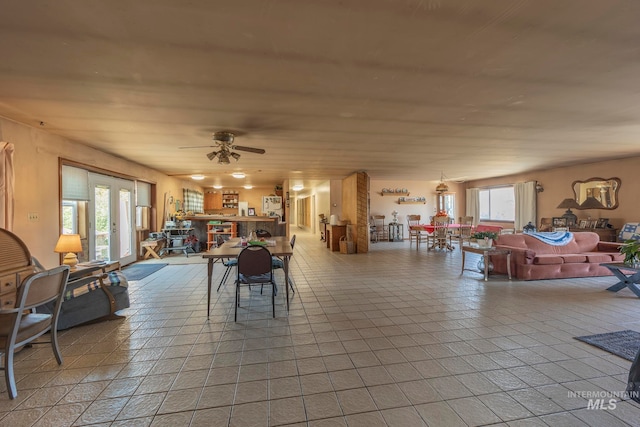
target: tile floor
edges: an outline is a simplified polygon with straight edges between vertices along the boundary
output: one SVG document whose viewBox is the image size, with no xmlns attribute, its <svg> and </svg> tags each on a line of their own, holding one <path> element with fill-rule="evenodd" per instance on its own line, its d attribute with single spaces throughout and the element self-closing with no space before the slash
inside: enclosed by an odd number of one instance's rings
<svg viewBox="0 0 640 427">
<path fill-rule="evenodd" d="M 574 336 L 626 329 L 640 330 L 640 300 L 627 290 L 614 294 L 603 290 L 614 281 L 613 277 L 522 282 L 495 276 L 485 283 L 481 274 L 468 271 L 460 276 L 460 250 L 449 253 L 410 249 L 408 243 L 376 243 L 369 254 L 349 255 L 330 253 L 316 237 L 299 232 L 292 269 L 297 288 L 288 317 L 280 294 L 275 319 L 270 318 L 270 295 L 244 289 L 239 321 L 233 322 L 233 286 L 231 282 L 214 296 L 212 318 L 206 319 L 206 266 L 198 256 L 165 258 L 172 264 L 144 279 L 130 284 L 131 307 L 125 320 L 74 328 L 61 334 L 65 365 L 58 367 L 48 346 L 25 349 L 15 357 L 19 397 L 9 401 L 3 383 L 0 398 L 0 425 L 5 426 L 286 426 L 463 426 L 467 425 L 552 426 L 599 426 L 640 425 L 640 404 L 619 400 L 614 410 L 587 410 L 587 399 L 569 396 L 569 391 L 624 391 L 630 362 L 575 340 Z M 217 264 L 214 273 L 218 278 L 222 271 Z M 467 266 L 478 261 L 471 254 Z"/>
</svg>

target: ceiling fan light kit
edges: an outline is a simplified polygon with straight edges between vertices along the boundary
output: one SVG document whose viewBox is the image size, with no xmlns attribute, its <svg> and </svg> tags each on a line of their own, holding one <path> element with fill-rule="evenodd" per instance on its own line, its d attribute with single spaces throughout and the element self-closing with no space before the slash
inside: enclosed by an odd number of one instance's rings
<svg viewBox="0 0 640 427">
<path fill-rule="evenodd" d="M 233 145 L 233 143 L 235 136 L 232 132 L 224 131 L 220 131 L 213 134 L 212 138 L 216 145 L 180 147 L 182 149 L 209 147 L 217 148 L 217 150 L 206 154 L 207 158 L 211 161 L 217 157 L 218 159 L 218 164 L 230 164 L 230 157 L 237 161 L 240 159 L 241 155 L 234 151 L 242 151 L 260 154 L 265 154 L 266 150 L 258 148 Z"/>
</svg>

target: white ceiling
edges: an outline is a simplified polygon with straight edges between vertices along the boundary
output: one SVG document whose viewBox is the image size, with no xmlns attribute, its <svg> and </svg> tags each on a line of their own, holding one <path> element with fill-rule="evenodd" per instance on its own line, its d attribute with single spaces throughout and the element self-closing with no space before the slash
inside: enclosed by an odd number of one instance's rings
<svg viewBox="0 0 640 427">
<path fill-rule="evenodd" d="M 636 0 L 320 0 L 241 0 L 225 1 L 195 0 L 41 1 L 3 0 L 0 33 L 0 115 L 47 130 L 172 175 L 206 174 L 205 184 L 239 185 L 229 174 L 237 169 L 247 173 L 246 183 L 271 186 L 288 178 L 291 183 L 343 178 L 355 171 L 366 170 L 373 179 L 438 180 L 441 173 L 456 180 L 512 174 L 530 170 L 640 154 L 640 2 Z M 207 159 L 208 148 L 179 149 L 211 144 L 211 134 L 221 129 L 239 132 L 235 144 L 266 149 L 266 154 L 243 153 L 239 162 L 222 166 Z"/>
</svg>

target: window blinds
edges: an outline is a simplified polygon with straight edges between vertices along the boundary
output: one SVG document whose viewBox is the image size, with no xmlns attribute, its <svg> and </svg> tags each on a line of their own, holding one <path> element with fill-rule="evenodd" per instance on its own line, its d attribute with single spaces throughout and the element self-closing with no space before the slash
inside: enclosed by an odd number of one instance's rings
<svg viewBox="0 0 640 427">
<path fill-rule="evenodd" d="M 89 199 L 89 194 L 88 171 L 84 169 L 63 165 L 62 168 L 62 196 L 63 200 L 88 201 Z"/>
<path fill-rule="evenodd" d="M 143 207 L 151 207 L 151 184 L 143 182 L 137 181 L 136 183 L 137 191 L 136 206 Z"/>
</svg>

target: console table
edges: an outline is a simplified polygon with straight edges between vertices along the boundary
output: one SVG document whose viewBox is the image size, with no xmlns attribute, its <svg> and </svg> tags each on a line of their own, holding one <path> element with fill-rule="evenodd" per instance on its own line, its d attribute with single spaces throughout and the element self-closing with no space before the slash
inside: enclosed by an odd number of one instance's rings
<svg viewBox="0 0 640 427">
<path fill-rule="evenodd" d="M 586 228 L 570 227 L 568 231 L 575 232 L 593 232 L 597 233 L 600 237 L 600 241 L 607 242 L 616 242 L 618 234 L 619 229 L 613 228 Z"/>
</svg>

